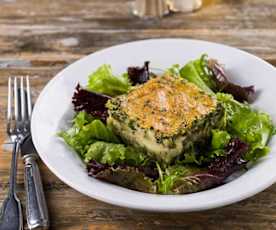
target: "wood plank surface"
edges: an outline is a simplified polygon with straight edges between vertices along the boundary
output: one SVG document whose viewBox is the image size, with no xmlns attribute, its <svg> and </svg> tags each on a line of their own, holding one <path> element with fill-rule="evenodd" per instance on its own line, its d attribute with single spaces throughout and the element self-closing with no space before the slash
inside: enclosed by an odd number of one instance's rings
<svg viewBox="0 0 276 230">
<path fill-rule="evenodd" d="M 76 1 L 68 0 L 0 0 L 0 144 L 6 139 L 5 128 L 5 115 L 7 91 L 7 80 L 9 75 L 30 75 L 32 84 L 35 89 L 34 95 L 37 96 L 48 81 L 59 71 L 71 63 L 85 55 L 110 46 L 130 41 L 151 38 L 173 37 L 180 38 L 192 38 L 218 42 L 237 47 L 259 56 L 276 66 L 276 0 L 206 0 L 202 9 L 194 13 L 170 15 L 160 20 L 142 20 L 130 15 L 130 0 L 80 0 Z M 249 199 L 230 206 L 209 211 L 193 213 L 157 213 L 137 211 L 113 206 L 87 197 L 73 190 L 54 176 L 42 162 L 40 164 L 51 220 L 51 229 L 65 230 L 96 229 L 209 229 L 276 229 L 276 185 Z M 6 196 L 8 185 L 9 166 L 11 157 L 10 152 L 0 148 L 0 204 Z M 20 161 L 18 176 L 18 187 L 20 198 L 24 201 L 24 189 L 22 164 Z"/>
</svg>

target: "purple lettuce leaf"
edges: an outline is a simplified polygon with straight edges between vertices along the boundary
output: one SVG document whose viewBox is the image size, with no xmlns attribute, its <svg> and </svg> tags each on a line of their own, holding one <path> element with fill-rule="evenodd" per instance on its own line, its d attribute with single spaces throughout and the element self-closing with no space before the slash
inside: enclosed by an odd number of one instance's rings
<svg viewBox="0 0 276 230">
<path fill-rule="evenodd" d="M 147 175 L 150 175 L 144 172 L 141 167 L 128 166 L 124 164 L 120 165 L 112 165 L 102 164 L 93 160 L 87 164 L 88 175 L 101 180 L 106 181 L 110 183 L 122 186 L 133 190 L 150 193 L 156 193 L 156 186 L 153 181 L 154 180 Z"/>
<path fill-rule="evenodd" d="M 93 177 L 97 175 L 98 173 L 107 169 L 110 167 L 108 164 L 103 164 L 98 162 L 94 160 L 92 160 L 87 164 L 87 168 L 88 174 L 89 176 L 93 176 Z"/>
<path fill-rule="evenodd" d="M 87 165 L 87 169 L 90 176 L 96 176 L 98 173 L 111 167 L 116 168 L 120 167 L 121 168 L 132 167 L 136 168 L 139 172 L 146 174 L 144 175 L 146 176 L 153 180 L 154 180 L 158 179 L 159 175 L 155 164 L 153 161 L 148 163 L 149 164 L 138 166 L 132 166 L 125 164 L 112 164 L 114 165 L 104 164 L 100 163 L 94 160 L 91 160 Z"/>
<path fill-rule="evenodd" d="M 106 119 L 108 115 L 107 113 L 107 109 L 105 106 L 106 102 L 112 97 L 109 96 L 93 92 L 84 89 L 78 84 L 75 90 L 72 100 L 73 106 L 74 104 L 74 110 L 78 112 L 80 111 L 84 111 L 91 115 L 100 119 L 104 122 L 106 122 Z"/>
<path fill-rule="evenodd" d="M 178 178 L 174 183 L 169 193 L 174 194 L 185 194 L 192 193 L 204 190 L 220 185 L 222 182 L 222 178 L 218 176 L 210 174 L 211 173 L 205 172 L 200 172 L 202 173 L 197 173 L 193 175 L 189 175 L 181 178 Z"/>
<path fill-rule="evenodd" d="M 149 63 L 151 62 L 147 61 L 146 61 L 142 67 L 128 67 L 127 71 L 129 79 L 132 84 L 133 85 L 142 84 L 148 81 L 150 78 Z"/>
<path fill-rule="evenodd" d="M 211 71 L 213 76 L 214 76 L 213 80 L 215 81 L 217 88 L 218 91 L 226 93 L 232 94 L 234 98 L 238 101 L 243 102 L 245 101 L 250 102 L 254 101 L 256 97 L 255 87 L 253 86 L 249 86 L 243 87 L 239 85 L 233 83 L 229 81 L 228 77 L 227 77 L 223 67 L 215 60 L 210 58 L 207 62 L 207 66 L 210 71 Z"/>
<path fill-rule="evenodd" d="M 215 158 L 208 166 L 208 171 L 210 174 L 225 178 L 231 175 L 231 174 L 245 165 L 246 161 L 243 160 L 243 158 L 248 150 L 249 150 L 249 145 L 242 141 L 238 138 L 233 138 L 229 143 L 226 148 L 226 152 L 225 156 Z"/>
<path fill-rule="evenodd" d="M 139 171 L 145 174 L 145 175 L 153 180 L 157 180 L 159 178 L 159 174 L 155 163 L 154 161 L 151 161 L 149 162 L 145 165 L 139 166 L 137 167 Z"/>
<path fill-rule="evenodd" d="M 201 169 L 197 168 L 191 168 L 189 173 L 182 176 L 175 177 L 174 181 L 171 185 L 170 191 L 166 191 L 167 193 L 178 194 L 190 193 L 208 189 L 222 184 L 226 178 L 236 171 L 242 168 L 246 163 L 243 158 L 248 150 L 249 146 L 237 138 L 233 138 L 229 143 L 225 150 L 226 152 L 225 156 L 216 158 L 208 164 L 206 168 Z"/>
</svg>

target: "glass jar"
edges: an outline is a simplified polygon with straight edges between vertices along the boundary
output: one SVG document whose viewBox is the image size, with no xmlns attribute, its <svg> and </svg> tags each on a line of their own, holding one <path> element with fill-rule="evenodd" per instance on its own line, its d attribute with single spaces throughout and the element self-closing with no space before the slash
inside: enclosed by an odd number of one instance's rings
<svg viewBox="0 0 276 230">
<path fill-rule="evenodd" d="M 167 0 L 167 4 L 169 5 L 169 9 L 174 12 L 190 12 L 200 9 L 202 5 L 202 0 Z"/>
<path fill-rule="evenodd" d="M 161 17 L 165 15 L 169 14 L 169 9 L 166 1 L 164 0 L 135 0 L 133 3 L 132 7 L 132 11 L 134 15 L 144 18 L 156 18 Z"/>
<path fill-rule="evenodd" d="M 202 6 L 202 0 L 135 0 L 132 4 L 132 11 L 134 15 L 144 18 L 156 18 L 161 17 L 170 13 L 171 12 L 190 12 L 194 11 L 198 9 Z"/>
</svg>

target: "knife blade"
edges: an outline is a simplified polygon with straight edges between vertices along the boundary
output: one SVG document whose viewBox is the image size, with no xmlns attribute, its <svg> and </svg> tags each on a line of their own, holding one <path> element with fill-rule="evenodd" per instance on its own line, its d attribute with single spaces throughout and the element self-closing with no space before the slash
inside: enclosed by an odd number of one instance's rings
<svg viewBox="0 0 276 230">
<path fill-rule="evenodd" d="M 40 228 L 44 229 L 48 229 L 49 225 L 49 220 L 48 211 L 41 179 L 39 168 L 37 163 L 38 155 L 33 143 L 31 135 L 30 135 L 23 140 L 21 147 L 21 155 L 24 161 L 24 169 L 25 173 L 24 178 L 26 194 L 26 217 L 29 230 L 30 229 Z"/>
</svg>

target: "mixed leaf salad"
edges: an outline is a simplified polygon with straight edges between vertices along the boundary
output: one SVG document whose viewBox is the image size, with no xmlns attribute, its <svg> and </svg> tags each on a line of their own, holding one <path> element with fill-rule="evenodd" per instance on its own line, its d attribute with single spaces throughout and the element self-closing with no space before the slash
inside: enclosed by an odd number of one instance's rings
<svg viewBox="0 0 276 230">
<path fill-rule="evenodd" d="M 146 149 L 139 148 L 122 138 L 107 121 L 110 115 L 107 103 L 117 97 L 127 94 L 134 88 L 140 87 L 152 79 L 160 77 L 151 72 L 149 67 L 150 63 L 146 61 L 143 67 L 129 67 L 126 73 L 119 76 L 113 74 L 111 66 L 105 64 L 101 66 L 88 77 L 88 84 L 84 87 L 77 84 L 72 100 L 76 113 L 70 129 L 62 131 L 58 134 L 81 158 L 85 162 L 89 176 L 131 189 L 144 192 L 163 194 L 180 194 L 196 192 L 223 184 L 226 178 L 236 171 L 246 167 L 248 162 L 254 162 L 269 153 L 268 143 L 275 131 L 270 115 L 250 107 L 250 103 L 255 100 L 255 90 L 253 86 L 243 87 L 230 82 L 222 66 L 215 60 L 210 58 L 206 55 L 202 55 L 199 59 L 193 60 L 182 66 L 177 64 L 166 70 L 164 74 L 190 82 L 202 91 L 214 98 L 223 107 L 223 114 L 217 126 L 209 131 L 204 141 L 191 143 L 185 150 L 168 162 L 156 158 L 149 154 Z"/>
</svg>

